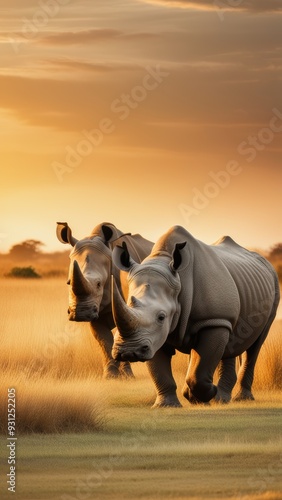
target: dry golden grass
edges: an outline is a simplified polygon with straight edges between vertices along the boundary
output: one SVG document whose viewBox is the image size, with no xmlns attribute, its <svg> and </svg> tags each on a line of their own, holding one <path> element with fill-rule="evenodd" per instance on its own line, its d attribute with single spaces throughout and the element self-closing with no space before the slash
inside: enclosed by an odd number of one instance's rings
<svg viewBox="0 0 282 500">
<path fill-rule="evenodd" d="M 102 367 L 99 346 L 93 338 L 88 325 L 67 322 L 67 288 L 63 279 L 24 280 L 0 280 L 1 303 L 0 308 L 0 433 L 7 436 L 7 394 L 9 386 L 16 388 L 17 482 L 17 497 L 23 500 L 72 500 L 97 498 L 101 500 L 142 498 L 148 500 L 195 499 L 277 500 L 282 498 L 281 467 L 281 439 L 278 434 L 281 417 L 281 321 L 275 324 L 259 358 L 255 381 L 255 402 L 231 403 L 227 405 L 191 406 L 181 394 L 187 367 L 187 357 L 179 353 L 173 358 L 173 368 L 178 387 L 178 395 L 184 408 L 151 410 L 156 393 L 145 364 L 137 363 L 132 367 L 136 378 L 128 381 L 116 380 L 106 381 L 101 379 Z M 8 472 L 6 446 L 1 446 L 0 457 Z"/>
<path fill-rule="evenodd" d="M 36 432 L 43 433 L 80 432 L 88 432 L 98 430 L 102 428 L 105 422 L 105 416 L 102 402 L 99 396 L 99 391 L 93 391 L 93 380 L 89 379 L 83 380 L 62 380 L 50 379 L 49 377 L 37 378 L 32 377 L 28 378 L 19 374 L 17 378 L 14 374 L 7 374 L 1 381 L 0 406 L 1 410 L 0 431 L 3 434 L 7 432 L 7 391 L 11 386 L 16 389 L 16 434 Z"/>
<path fill-rule="evenodd" d="M 0 286 L 2 299 L 0 305 L 1 330 L 0 335 L 1 344 L 0 359 L 0 367 L 7 371 L 13 370 L 17 373 L 24 370 L 27 375 L 38 374 L 59 377 L 86 376 L 103 373 L 98 345 L 92 337 L 88 324 L 78 324 L 69 322 L 67 318 L 68 297 L 66 284 L 59 279 L 41 280 L 7 279 L 0 281 Z"/>
<path fill-rule="evenodd" d="M 0 284 L 1 298 L 0 309 L 0 340 L 1 344 L 0 359 L 0 378 L 1 394 L 0 409 L 1 433 L 6 429 L 6 407 L 5 400 L 8 387 L 15 387 L 17 391 L 17 424 L 19 432 L 39 431 L 44 432 L 80 431 L 99 429 L 102 425 L 105 405 L 134 407 L 141 406 L 149 407 L 154 401 L 155 394 L 154 387 L 145 365 L 138 363 L 132 367 L 137 379 L 128 382 L 118 381 L 109 382 L 101 380 L 102 371 L 101 354 L 98 344 L 92 336 L 88 324 L 70 323 L 67 318 L 68 297 L 65 281 L 61 279 L 33 280 L 1 279 Z M 275 323 L 259 357 L 255 377 L 254 391 L 264 391 L 274 391 L 282 388 L 282 369 L 281 365 L 282 347 L 282 320 Z M 178 386 L 178 394 L 184 406 L 188 404 L 181 395 L 181 389 L 184 383 L 188 360 L 187 356 L 177 353 L 173 360 L 173 369 Z"/>
<path fill-rule="evenodd" d="M 282 389 L 282 362 L 281 364 L 282 356 L 282 320 L 273 323 L 272 327 L 266 340 L 261 349 L 255 371 L 254 388 L 264 390 Z"/>
<path fill-rule="evenodd" d="M 80 326 L 67 322 L 67 294 L 66 285 L 59 280 L 6 280 L 0 282 L 1 292 L 0 317 L 1 324 L 0 379 L 1 391 L 0 410 L 1 432 L 7 430 L 7 387 L 15 387 L 17 395 L 17 432 L 38 432 L 87 431 L 100 428 L 103 422 L 103 406 L 98 385 L 94 390 L 93 381 L 103 372 L 99 354 L 95 357 L 96 343 L 86 325 Z"/>
</svg>

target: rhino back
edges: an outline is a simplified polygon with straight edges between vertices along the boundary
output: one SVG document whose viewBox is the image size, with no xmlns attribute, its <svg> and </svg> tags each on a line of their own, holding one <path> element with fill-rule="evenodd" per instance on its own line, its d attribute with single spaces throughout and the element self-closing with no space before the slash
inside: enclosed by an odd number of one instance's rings
<svg viewBox="0 0 282 500">
<path fill-rule="evenodd" d="M 165 252 L 172 253 L 175 243 L 187 242 L 181 253 L 187 264 L 179 273 L 181 284 L 181 290 L 178 299 L 181 309 L 178 324 L 175 329 L 169 336 L 168 341 L 177 348 L 185 352 L 189 352 L 194 336 L 202 326 L 215 321 L 217 325 L 224 323 L 230 328 L 235 324 L 239 309 L 239 298 L 237 289 L 233 279 L 225 265 L 211 247 L 196 239 L 182 227 L 176 226 L 168 231 L 164 236 L 154 247 L 152 253 L 161 255 Z"/>
<path fill-rule="evenodd" d="M 224 242 L 218 246 L 214 246 L 214 250 L 220 258 L 230 273 L 237 287 L 240 298 L 240 315 L 245 316 L 245 314 L 251 315 L 253 311 L 260 310 L 264 302 L 267 301 L 272 305 L 274 300 L 276 291 L 276 275 L 275 271 L 271 265 L 266 259 L 255 252 L 252 252 L 238 245 L 230 239 L 232 242 Z"/>
<path fill-rule="evenodd" d="M 150 253 L 153 247 L 154 243 L 144 238 L 139 234 L 133 234 L 135 235 L 130 235 L 124 236 L 124 240 L 128 246 L 129 252 L 132 257 L 136 262 L 141 263 Z"/>
<path fill-rule="evenodd" d="M 181 308 L 181 315 L 176 329 L 168 339 L 175 347 L 188 353 L 198 331 L 205 326 L 226 326 L 232 331 L 233 339 L 242 334 L 242 324 L 251 325 L 239 347 L 241 352 L 251 345 L 263 329 L 279 299 L 279 288 L 275 271 L 269 263 L 261 256 L 242 247 L 229 237 L 224 237 L 214 245 L 208 245 L 192 237 L 188 232 L 187 244 L 184 250 L 190 253 L 190 265 L 180 273 L 182 288 L 179 297 Z"/>
<path fill-rule="evenodd" d="M 254 252 L 251 252 L 239 246 L 230 248 L 230 244 L 225 243 L 215 248 L 216 251 L 228 269 L 236 285 L 240 299 L 240 311 L 231 342 L 226 351 L 225 355 L 232 354 L 235 350 L 235 346 L 239 352 L 248 348 L 253 343 L 263 330 L 268 323 L 274 319 L 279 300 L 279 285 L 276 273 L 274 269 L 269 262 L 260 255 Z"/>
</svg>

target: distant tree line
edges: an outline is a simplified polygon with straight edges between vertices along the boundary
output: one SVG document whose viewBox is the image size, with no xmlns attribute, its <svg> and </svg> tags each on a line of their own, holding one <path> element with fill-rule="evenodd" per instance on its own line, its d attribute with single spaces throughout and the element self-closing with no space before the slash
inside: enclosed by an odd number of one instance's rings
<svg viewBox="0 0 282 500">
<path fill-rule="evenodd" d="M 275 268 L 277 272 L 279 279 L 280 283 L 282 283 L 282 243 L 278 243 L 272 247 L 271 248 L 267 256 L 267 258 L 272 264 Z"/>
<path fill-rule="evenodd" d="M 8 252 L 9 253 L 0 253 L 0 276 L 11 277 L 33 278 L 40 277 L 57 277 L 67 275 L 68 269 L 68 261 L 69 249 L 64 251 L 46 252 L 42 251 L 45 245 L 42 241 L 34 239 L 28 239 L 12 246 Z"/>
<path fill-rule="evenodd" d="M 46 245 L 38 240 L 30 239 L 14 245 L 10 248 L 9 252 L 9 256 L 14 260 L 31 260 L 36 258 L 42 254 L 42 247 Z"/>
<path fill-rule="evenodd" d="M 24 262 L 33 262 L 43 257 L 49 256 L 51 258 L 55 261 L 57 257 L 62 255 L 64 252 L 55 252 L 50 254 L 44 253 L 42 249 L 46 245 L 41 241 L 33 239 L 29 239 L 17 244 L 16 244 L 11 247 L 7 256 L 13 261 Z M 282 283 L 282 243 L 278 243 L 271 247 L 269 251 L 265 256 L 272 264 L 275 268 L 278 274 L 280 282 Z M 30 270 L 24 272 L 32 274 Z M 20 272 L 18 268 L 16 272 Z"/>
</svg>

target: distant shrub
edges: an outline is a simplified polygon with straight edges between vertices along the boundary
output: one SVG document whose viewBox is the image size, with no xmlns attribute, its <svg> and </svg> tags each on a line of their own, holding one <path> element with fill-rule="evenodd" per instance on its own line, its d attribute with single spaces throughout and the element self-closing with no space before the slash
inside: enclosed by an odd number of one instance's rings
<svg viewBox="0 0 282 500">
<path fill-rule="evenodd" d="M 271 262 L 279 260 L 281 261 L 282 259 L 282 243 L 277 243 L 279 244 L 274 245 L 270 250 L 268 257 Z"/>
<path fill-rule="evenodd" d="M 24 278 L 39 278 L 41 277 L 35 270 L 32 266 L 27 266 L 29 267 L 13 267 L 10 272 L 6 275 L 7 277 Z"/>
<path fill-rule="evenodd" d="M 279 265 L 276 269 L 278 276 L 280 282 L 282 283 L 282 265 Z"/>
<path fill-rule="evenodd" d="M 63 277 L 67 275 L 67 271 L 66 270 L 56 269 L 52 269 L 50 270 L 45 272 L 45 271 L 41 274 L 43 274 L 43 277 L 50 278 L 58 278 Z"/>
</svg>

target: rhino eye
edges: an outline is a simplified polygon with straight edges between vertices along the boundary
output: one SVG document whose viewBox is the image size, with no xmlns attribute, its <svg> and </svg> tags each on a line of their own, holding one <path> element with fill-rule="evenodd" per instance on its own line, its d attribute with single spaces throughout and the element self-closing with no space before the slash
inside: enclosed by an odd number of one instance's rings
<svg viewBox="0 0 282 500">
<path fill-rule="evenodd" d="M 97 289 L 100 289 L 101 287 L 101 283 L 99 280 L 97 283 Z"/>
<path fill-rule="evenodd" d="M 166 316 L 165 313 L 162 312 L 158 314 L 157 318 L 160 323 L 162 323 L 165 319 Z"/>
</svg>

